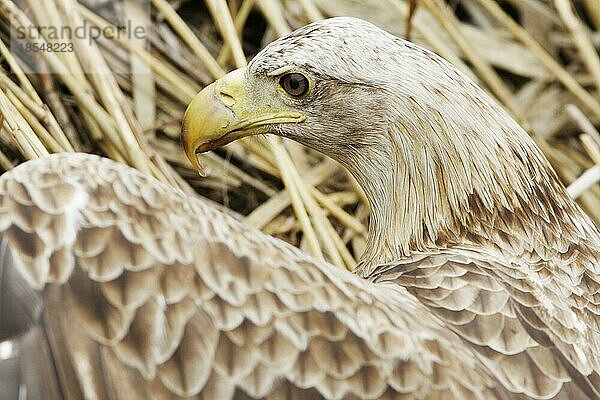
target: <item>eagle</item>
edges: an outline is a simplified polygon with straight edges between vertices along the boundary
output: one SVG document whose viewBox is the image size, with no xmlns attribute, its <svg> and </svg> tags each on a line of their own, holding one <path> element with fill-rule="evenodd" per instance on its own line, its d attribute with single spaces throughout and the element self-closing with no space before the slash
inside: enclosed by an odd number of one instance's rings
<svg viewBox="0 0 600 400">
<path fill-rule="evenodd" d="M 437 56 L 358 19 L 335 18 L 308 25 L 267 46 L 246 68 L 233 72 L 204 89 L 190 105 L 184 118 L 184 148 L 191 161 L 199 167 L 196 155 L 245 136 L 271 133 L 298 141 L 336 159 L 351 171 L 365 190 L 372 208 L 368 247 L 354 273 L 331 266 L 286 243 L 246 227 L 199 198 L 193 198 L 125 165 L 93 155 L 61 153 L 25 163 L 0 176 L 0 383 L 3 397 L 24 399 L 422 399 L 599 398 L 598 305 L 599 232 L 566 193 L 544 157 L 518 125 L 478 87 Z"/>
<path fill-rule="evenodd" d="M 600 399 L 600 230 L 569 196 L 537 145 L 510 115 L 464 74 L 436 54 L 386 32 L 361 19 L 341 17 L 312 23 L 266 46 L 246 67 L 232 72 L 205 88 L 191 103 L 184 118 L 184 148 L 189 159 L 199 167 L 196 155 L 249 135 L 272 134 L 295 141 L 337 160 L 357 179 L 371 205 L 368 245 L 353 273 L 370 282 L 401 285 L 464 342 L 508 392 L 542 400 L 556 397 Z"/>
</svg>

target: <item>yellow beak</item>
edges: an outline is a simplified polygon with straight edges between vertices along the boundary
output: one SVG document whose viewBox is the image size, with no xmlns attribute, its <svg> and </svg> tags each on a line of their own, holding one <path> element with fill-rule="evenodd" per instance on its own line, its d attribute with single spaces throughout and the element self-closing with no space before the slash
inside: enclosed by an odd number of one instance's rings
<svg viewBox="0 0 600 400">
<path fill-rule="evenodd" d="M 296 111 L 276 110 L 269 106 L 261 106 L 252 101 L 252 96 L 248 96 L 245 75 L 246 69 L 242 68 L 231 72 L 202 90 L 192 101 L 188 107 L 184 116 L 182 138 L 186 155 L 194 167 L 204 176 L 204 171 L 197 158 L 197 153 L 206 152 L 225 145 L 233 141 L 247 136 L 266 133 L 266 125 L 295 122 L 301 122 L 306 118 Z"/>
</svg>

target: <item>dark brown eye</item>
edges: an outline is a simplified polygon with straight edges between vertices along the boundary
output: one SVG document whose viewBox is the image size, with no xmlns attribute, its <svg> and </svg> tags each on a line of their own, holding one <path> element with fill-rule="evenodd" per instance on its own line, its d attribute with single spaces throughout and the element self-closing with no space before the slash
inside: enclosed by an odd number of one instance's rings
<svg viewBox="0 0 600 400">
<path fill-rule="evenodd" d="M 307 78 L 303 75 L 299 73 L 289 73 L 281 77 L 279 81 L 280 86 L 290 95 L 294 97 L 300 97 L 307 93 L 309 88 L 309 82 Z"/>
</svg>

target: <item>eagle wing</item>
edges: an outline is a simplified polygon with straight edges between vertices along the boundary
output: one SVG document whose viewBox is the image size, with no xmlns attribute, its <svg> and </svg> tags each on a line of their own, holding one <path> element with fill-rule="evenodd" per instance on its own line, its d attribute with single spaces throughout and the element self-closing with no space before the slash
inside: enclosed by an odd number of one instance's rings
<svg viewBox="0 0 600 400">
<path fill-rule="evenodd" d="M 599 266 L 592 249 L 584 249 L 580 242 L 577 251 L 566 245 L 558 249 L 547 249 L 540 245 L 529 250 L 521 248 L 496 246 L 461 246 L 413 256 L 401 261 L 380 267 L 370 279 L 377 282 L 393 282 L 405 287 L 477 351 L 483 361 L 499 380 L 513 393 L 521 393 L 536 398 L 552 398 L 558 394 L 570 398 L 600 398 L 600 283 Z"/>
<path fill-rule="evenodd" d="M 17 285 L 27 290 L 4 290 L 0 294 L 1 340 L 12 338 L 19 355 L 18 376 L 30 399 L 100 399 L 357 398 L 496 398 L 501 391 L 472 352 L 431 313 L 402 288 L 392 284 L 374 284 L 345 271 L 318 262 L 288 244 L 246 228 L 232 218 L 122 164 L 91 155 L 64 153 L 25 163 L 0 177 L 1 287 Z M 34 326 L 17 339 L 14 335 Z M 41 303 L 45 309 L 38 319 Z"/>
</svg>

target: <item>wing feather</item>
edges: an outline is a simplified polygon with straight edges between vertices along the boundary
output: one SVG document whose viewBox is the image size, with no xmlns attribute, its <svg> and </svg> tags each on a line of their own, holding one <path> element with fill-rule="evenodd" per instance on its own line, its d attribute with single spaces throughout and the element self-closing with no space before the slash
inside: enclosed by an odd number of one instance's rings
<svg viewBox="0 0 600 400">
<path fill-rule="evenodd" d="M 503 253 L 498 254 L 498 246 L 459 246 L 438 251 L 430 256 L 421 254 L 378 268 L 371 278 L 377 282 L 388 281 L 404 286 L 446 323 L 481 355 L 483 361 L 495 375 L 510 391 L 537 398 L 552 398 L 561 392 L 572 393 L 570 382 L 579 385 L 590 399 L 600 398 L 600 359 L 600 338 L 599 319 L 593 304 L 600 292 L 592 264 L 598 264 L 585 252 L 569 251 L 561 244 L 542 257 L 522 248 L 505 248 Z M 514 250 L 520 255 L 511 255 Z"/>
<path fill-rule="evenodd" d="M 45 309 L 38 341 L 48 343 L 56 367 L 55 374 L 65 398 L 139 399 L 320 398 L 446 398 L 475 399 L 494 398 L 501 389 L 471 351 L 435 317 L 402 288 L 388 284 L 374 284 L 349 273 L 318 262 L 289 245 L 245 227 L 199 200 L 192 199 L 123 165 L 93 155 L 61 154 L 21 165 L 0 178 L 0 232 L 15 259 L 13 267 L 31 287 L 41 291 Z M 471 306 L 473 315 L 482 310 L 492 313 L 498 294 L 489 294 L 482 304 L 477 304 L 472 293 L 455 298 L 446 292 L 455 285 L 446 279 L 440 292 L 448 304 Z M 449 277 L 461 269 L 444 267 Z"/>
</svg>

